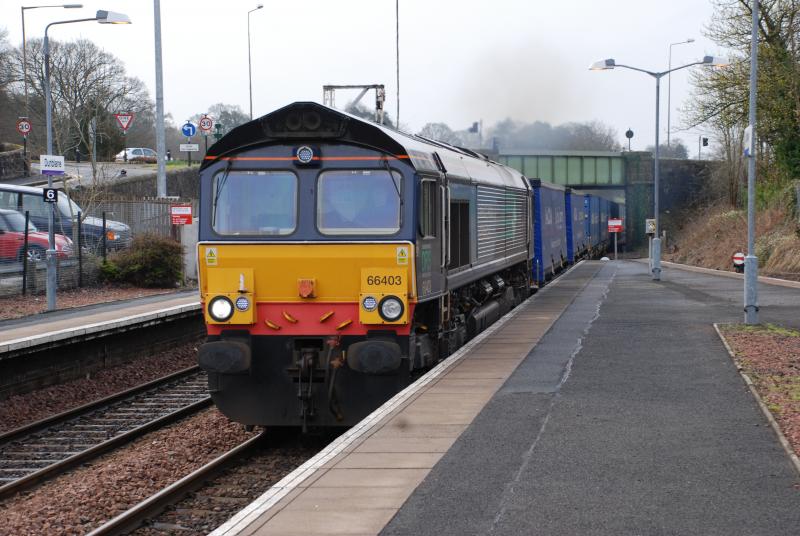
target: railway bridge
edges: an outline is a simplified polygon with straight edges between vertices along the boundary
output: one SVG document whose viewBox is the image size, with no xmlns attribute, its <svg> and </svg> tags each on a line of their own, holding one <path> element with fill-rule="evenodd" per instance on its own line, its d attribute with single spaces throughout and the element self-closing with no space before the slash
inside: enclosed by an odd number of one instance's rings
<svg viewBox="0 0 800 536">
<path fill-rule="evenodd" d="M 495 158 L 500 162 L 516 169 L 529 178 L 537 178 L 577 190 L 602 195 L 626 206 L 624 215 L 626 239 L 630 248 L 645 244 L 644 219 L 653 217 L 653 182 L 654 162 L 652 152 L 574 151 L 540 150 L 526 151 L 509 151 L 501 151 Z M 661 158 L 660 189 L 661 216 L 676 208 L 689 206 L 705 198 L 708 193 L 705 187 L 710 177 L 714 162 L 705 160 L 689 160 Z M 662 227 L 670 232 L 669 222 L 665 220 Z"/>
</svg>

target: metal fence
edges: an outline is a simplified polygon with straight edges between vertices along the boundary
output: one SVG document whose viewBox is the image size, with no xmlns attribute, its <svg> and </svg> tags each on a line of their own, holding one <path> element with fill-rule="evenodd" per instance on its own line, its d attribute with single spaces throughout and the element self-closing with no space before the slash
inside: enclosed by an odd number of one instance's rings
<svg viewBox="0 0 800 536">
<path fill-rule="evenodd" d="M 102 280 L 101 269 L 103 262 L 116 252 L 129 248 L 136 236 L 146 233 L 179 239 L 178 230 L 171 222 L 170 207 L 177 200 L 153 199 L 107 199 L 87 205 L 87 212 L 80 211 L 70 217 L 59 218 L 55 226 L 58 290 L 96 286 Z M 46 254 L 49 242 L 47 228 L 37 228 L 33 223 L 34 215 L 27 211 L 23 214 L 6 212 L 0 215 L 0 296 L 44 294 L 46 286 Z"/>
</svg>

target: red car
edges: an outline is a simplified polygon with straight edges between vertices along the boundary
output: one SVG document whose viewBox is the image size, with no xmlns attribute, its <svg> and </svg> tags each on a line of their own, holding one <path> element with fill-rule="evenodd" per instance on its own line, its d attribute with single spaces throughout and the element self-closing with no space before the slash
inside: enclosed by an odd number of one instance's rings
<svg viewBox="0 0 800 536">
<path fill-rule="evenodd" d="M 21 261 L 24 253 L 24 239 L 25 217 L 18 212 L 6 209 L 0 209 L 0 261 Z M 28 261 L 44 261 L 48 247 L 49 238 L 47 233 L 39 232 L 33 224 L 29 223 L 28 242 Z M 73 242 L 67 237 L 60 234 L 55 234 L 55 246 L 58 258 L 66 258 L 72 255 L 73 249 Z"/>
</svg>

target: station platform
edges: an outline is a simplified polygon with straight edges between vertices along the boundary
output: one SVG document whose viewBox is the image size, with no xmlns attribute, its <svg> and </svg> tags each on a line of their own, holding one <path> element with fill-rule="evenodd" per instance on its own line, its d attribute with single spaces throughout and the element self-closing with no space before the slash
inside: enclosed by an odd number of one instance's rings
<svg viewBox="0 0 800 536">
<path fill-rule="evenodd" d="M 673 535 L 796 535 L 800 526 L 800 477 L 734 366 L 711 323 L 742 322 L 742 281 L 667 266 L 659 283 L 651 280 L 646 264 L 629 261 L 580 263 L 323 450 L 211 534 L 215 535 L 434 535 L 510 534 Z M 800 324 L 800 289 L 759 284 L 760 320 L 796 327 Z"/>
<path fill-rule="evenodd" d="M 195 291 L 179 292 L 59 310 L 10 320 L 0 321 L 0 356 L 15 351 L 79 337 L 98 335 L 109 330 L 126 328 L 136 325 L 141 325 L 166 316 L 183 314 L 200 311 L 199 294 Z"/>
</svg>

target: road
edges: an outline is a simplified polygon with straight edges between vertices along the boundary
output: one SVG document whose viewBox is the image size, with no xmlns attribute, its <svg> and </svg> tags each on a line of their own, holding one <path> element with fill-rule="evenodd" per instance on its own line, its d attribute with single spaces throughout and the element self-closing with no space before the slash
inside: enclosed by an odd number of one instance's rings
<svg viewBox="0 0 800 536">
<path fill-rule="evenodd" d="M 125 177 L 134 177 L 152 174 L 156 174 L 156 164 L 143 164 L 100 162 L 98 166 L 98 174 L 103 182 L 112 181 L 122 177 L 121 173 L 124 169 L 126 173 Z M 66 162 L 66 172 L 80 183 L 91 181 L 92 173 L 91 164 L 87 162 L 78 163 L 72 162 Z M 47 183 L 47 178 L 39 173 L 39 162 L 31 162 L 31 176 L 6 180 L 7 183 L 19 185 L 41 185 Z M 56 180 L 54 185 L 59 186 L 60 181 Z M 70 184 L 76 185 L 74 181 Z"/>
</svg>

